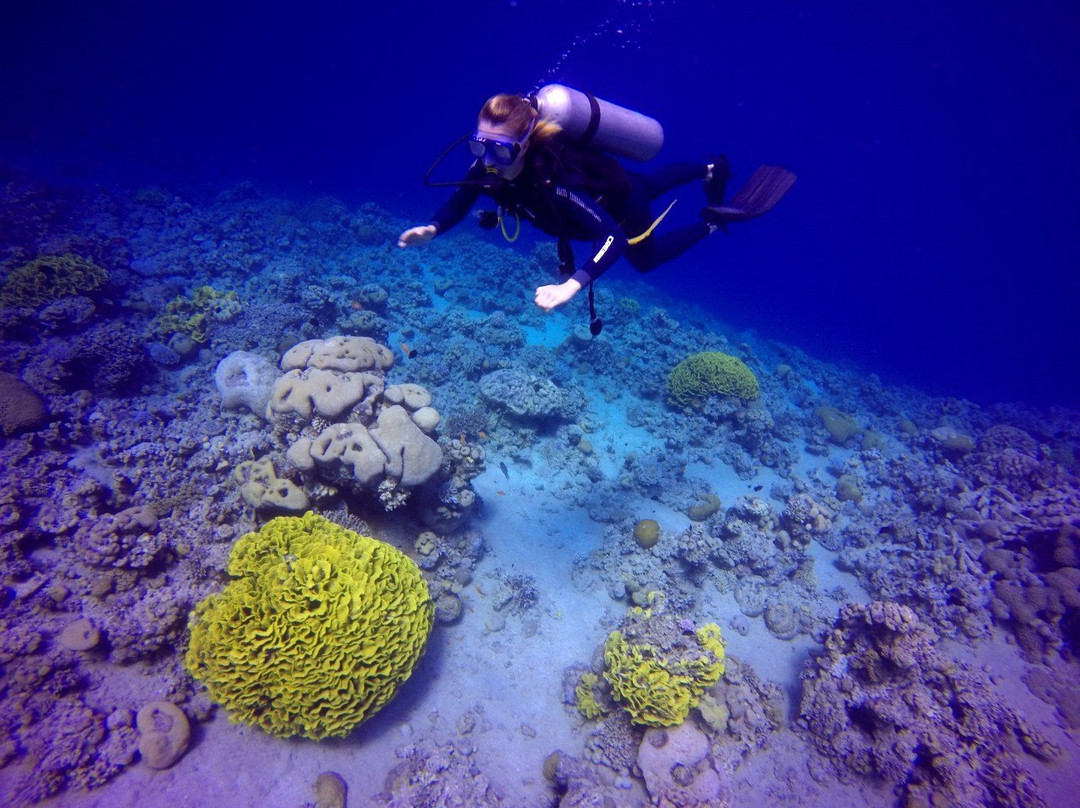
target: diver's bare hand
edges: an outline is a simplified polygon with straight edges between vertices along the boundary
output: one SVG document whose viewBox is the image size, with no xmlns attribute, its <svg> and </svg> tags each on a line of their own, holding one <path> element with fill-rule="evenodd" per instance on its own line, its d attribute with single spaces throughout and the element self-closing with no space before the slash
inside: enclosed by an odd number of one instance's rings
<svg viewBox="0 0 1080 808">
<path fill-rule="evenodd" d="M 437 234 L 437 228 L 433 225 L 425 225 L 410 228 L 402 233 L 398 238 L 397 246 L 401 248 L 423 245 L 432 240 Z"/>
<path fill-rule="evenodd" d="M 576 280 L 571 278 L 561 284 L 540 286 L 536 291 L 535 303 L 546 311 L 550 311 L 570 300 L 583 286 Z"/>
</svg>

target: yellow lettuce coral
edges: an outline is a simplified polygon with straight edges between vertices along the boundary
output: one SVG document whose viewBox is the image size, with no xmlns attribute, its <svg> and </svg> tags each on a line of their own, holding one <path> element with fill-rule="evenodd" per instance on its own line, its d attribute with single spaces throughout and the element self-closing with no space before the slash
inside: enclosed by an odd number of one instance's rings
<svg viewBox="0 0 1080 808">
<path fill-rule="evenodd" d="M 41 256 L 13 270 L 0 286 L 0 306 L 33 306 L 72 295 L 85 294 L 97 290 L 109 280 L 107 270 L 89 261 L 73 254 L 68 253 L 57 256 Z"/>
<path fill-rule="evenodd" d="M 611 685 L 614 698 L 622 703 L 635 724 L 659 727 L 679 725 L 705 691 L 719 680 L 724 671 L 724 644 L 717 624 L 708 624 L 694 630 L 679 629 L 676 635 L 671 631 L 672 625 L 678 626 L 673 617 L 665 614 L 663 621 L 652 621 L 652 610 L 632 608 L 623 631 L 616 630 L 610 634 L 605 645 L 605 677 Z M 662 642 L 647 642 L 646 638 L 654 638 Z"/>
<path fill-rule="evenodd" d="M 746 400 L 756 399 L 759 395 L 758 381 L 747 365 L 737 358 L 720 352 L 703 352 L 691 356 L 679 363 L 669 374 L 666 385 L 669 403 L 683 407 L 698 406 L 704 399 L 714 394 L 733 396 Z"/>
<path fill-rule="evenodd" d="M 594 673 L 588 672 L 583 674 L 575 690 L 576 703 L 579 711 L 586 719 L 595 720 L 609 711 L 597 698 L 596 688 L 599 683 L 599 677 Z"/>
<path fill-rule="evenodd" d="M 314 739 L 345 735 L 384 706 L 412 672 L 423 651 L 433 623 L 433 603 L 419 569 L 408 557 L 388 544 L 355 533 L 310 512 L 301 517 L 279 517 L 237 541 L 230 554 L 227 571 L 233 578 L 222 592 L 204 599 L 192 614 L 191 638 L 185 661 L 188 671 L 207 686 L 211 698 L 226 708 L 234 720 L 254 724 L 277 736 L 301 735 Z"/>
<path fill-rule="evenodd" d="M 235 291 L 220 292 L 209 286 L 200 286 L 195 289 L 190 298 L 178 297 L 168 303 L 163 313 L 150 322 L 150 333 L 165 340 L 175 334 L 183 334 L 191 338 L 194 342 L 202 344 L 207 341 L 210 329 L 215 322 L 226 322 L 234 318 L 241 312 L 242 308 Z"/>
</svg>

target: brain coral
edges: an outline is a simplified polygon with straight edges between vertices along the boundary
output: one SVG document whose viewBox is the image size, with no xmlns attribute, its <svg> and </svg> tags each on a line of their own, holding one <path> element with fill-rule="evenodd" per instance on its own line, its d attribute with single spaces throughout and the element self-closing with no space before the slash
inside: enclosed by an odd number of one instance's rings
<svg viewBox="0 0 1080 808">
<path fill-rule="evenodd" d="M 737 358 L 720 352 L 703 352 L 691 356 L 679 363 L 669 374 L 666 385 L 669 402 L 685 408 L 699 403 L 704 399 L 714 394 L 737 397 L 747 401 L 759 397 L 759 387 L 756 377 L 746 364 Z"/>
<path fill-rule="evenodd" d="M 229 710 L 234 720 L 254 724 L 276 736 L 343 737 L 386 704 L 410 675 L 422 653 L 433 622 L 433 603 L 417 566 L 398 550 L 373 538 L 358 535 L 310 512 L 301 517 L 280 517 L 235 542 L 227 568 L 233 579 L 221 593 L 208 597 L 194 610 L 186 667 L 192 675 L 206 685 L 212 698 Z"/>
</svg>

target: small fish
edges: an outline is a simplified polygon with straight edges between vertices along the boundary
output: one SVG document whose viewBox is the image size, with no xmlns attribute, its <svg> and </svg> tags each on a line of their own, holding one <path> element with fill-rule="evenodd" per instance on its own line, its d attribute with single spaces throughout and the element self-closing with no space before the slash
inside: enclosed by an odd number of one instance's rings
<svg viewBox="0 0 1080 808">
<path fill-rule="evenodd" d="M 505 496 L 506 494 L 505 492 L 501 490 L 497 490 L 496 493 L 497 495 L 501 496 Z"/>
<path fill-rule="evenodd" d="M 759 492 L 763 489 L 763 485 L 760 484 L 755 486 L 754 485 L 753 489 L 755 492 Z"/>
<path fill-rule="evenodd" d="M 507 480 L 509 479 L 509 475 L 507 467 L 504 461 L 500 461 L 499 467 Z"/>
<path fill-rule="evenodd" d="M 401 345 L 401 349 L 403 353 L 405 359 L 414 359 L 417 355 L 417 350 L 413 349 L 407 344 L 403 342 Z"/>
<path fill-rule="evenodd" d="M 483 430 L 478 430 L 477 435 L 478 439 L 482 440 L 486 440 L 488 436 L 487 435 Z"/>
<path fill-rule="evenodd" d="M 466 438 L 463 432 L 459 437 L 460 444 L 463 446 L 467 445 Z"/>
<path fill-rule="evenodd" d="M 358 311 L 363 310 L 364 306 L 359 300 L 353 300 L 350 302 L 350 306 L 353 311 Z"/>
</svg>

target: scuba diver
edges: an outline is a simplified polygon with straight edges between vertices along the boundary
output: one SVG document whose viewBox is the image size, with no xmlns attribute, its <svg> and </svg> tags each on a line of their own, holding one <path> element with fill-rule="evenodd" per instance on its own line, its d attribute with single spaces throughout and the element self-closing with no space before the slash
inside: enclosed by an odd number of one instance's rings
<svg viewBox="0 0 1080 808">
<path fill-rule="evenodd" d="M 730 171 L 723 156 L 710 163 L 675 163 L 648 174 L 625 170 L 612 154 L 644 161 L 654 157 L 663 143 L 663 130 L 654 119 L 561 85 L 547 85 L 530 98 L 505 93 L 490 97 L 479 113 L 476 131 L 466 136 L 474 161 L 461 182 L 430 183 L 430 174 L 460 140 L 446 150 L 424 176 L 426 184 L 459 186 L 428 224 L 409 228 L 398 237 L 399 248 L 423 245 L 463 221 L 482 193 L 492 197 L 499 210 L 480 214 L 482 226 L 500 226 L 508 241 L 517 237 L 507 232 L 506 219 L 513 217 L 519 229 L 522 218 L 557 239 L 564 282 L 537 287 L 534 302 L 549 312 L 588 286 L 592 334 L 597 335 L 603 327 L 595 312 L 591 284 L 623 255 L 638 272 L 650 272 L 731 223 L 755 218 L 771 209 L 794 184 L 795 175 L 777 166 L 760 166 L 733 199 L 723 202 Z M 653 232 L 674 204 L 655 217 L 650 203 L 675 188 L 696 181 L 703 181 L 706 203 L 699 221 L 659 234 Z M 593 254 L 581 267 L 575 267 L 570 240 L 591 241 Z"/>
</svg>

